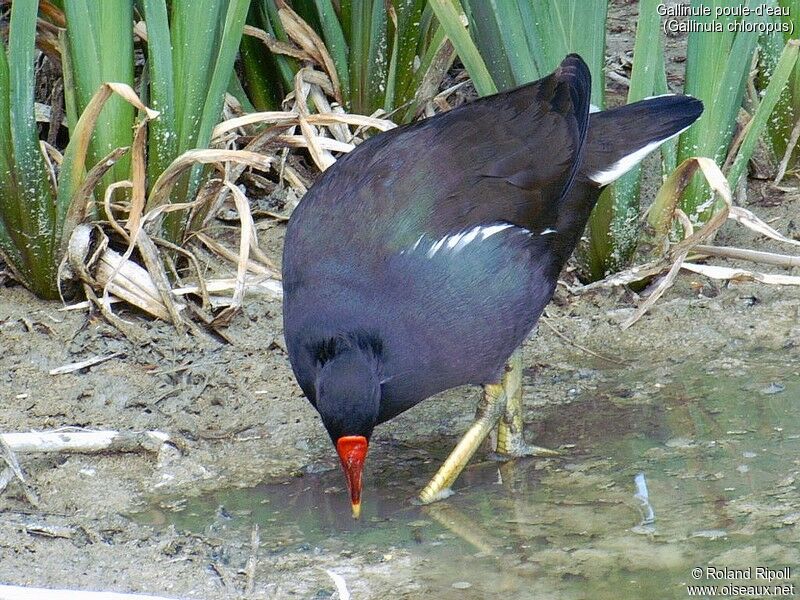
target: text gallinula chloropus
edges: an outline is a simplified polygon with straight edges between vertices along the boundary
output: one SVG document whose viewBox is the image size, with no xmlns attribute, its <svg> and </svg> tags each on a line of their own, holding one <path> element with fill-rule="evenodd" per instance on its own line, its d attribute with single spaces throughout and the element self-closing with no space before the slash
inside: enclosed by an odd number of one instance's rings
<svg viewBox="0 0 800 600">
<path fill-rule="evenodd" d="M 580 56 L 570 54 L 552 74 L 534 83 L 481 99 L 431 118 L 371 137 L 325 172 L 296 208 L 286 231 L 283 265 L 285 339 L 294 373 L 336 446 L 347 480 L 355 517 L 360 511 L 362 469 L 372 429 L 438 392 L 467 383 L 485 386 L 478 419 L 421 495 L 425 503 L 441 497 L 491 429 L 498 423 L 498 452 L 515 456 L 548 451 L 523 444 L 519 369 L 503 370 L 507 360 L 530 332 L 553 293 L 560 270 L 576 246 L 602 188 L 622 175 L 662 142 L 689 127 L 703 111 L 701 101 L 671 94 L 590 115 L 590 73 Z"/>
</svg>

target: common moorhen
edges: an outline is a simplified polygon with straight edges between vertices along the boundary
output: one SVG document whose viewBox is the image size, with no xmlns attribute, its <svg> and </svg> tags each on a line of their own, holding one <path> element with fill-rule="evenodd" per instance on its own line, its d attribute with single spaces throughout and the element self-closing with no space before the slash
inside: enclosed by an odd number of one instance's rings
<svg viewBox="0 0 800 600">
<path fill-rule="evenodd" d="M 570 54 L 550 76 L 515 89 L 483 98 L 431 118 L 373 136 L 328 169 L 302 199 L 287 226 L 283 259 L 285 345 L 298 383 L 319 414 L 338 452 L 348 483 L 354 517 L 360 512 L 362 470 L 372 429 L 438 392 L 468 383 L 485 386 L 477 420 L 421 495 L 423 503 L 441 498 L 489 431 L 498 423 L 498 453 L 516 456 L 549 452 L 523 443 L 519 366 L 503 367 L 532 329 L 553 294 L 560 271 L 577 244 L 602 188 L 618 178 L 664 141 L 687 129 L 703 112 L 700 100 L 671 94 L 590 115 L 590 72 L 580 56 Z"/>
</svg>

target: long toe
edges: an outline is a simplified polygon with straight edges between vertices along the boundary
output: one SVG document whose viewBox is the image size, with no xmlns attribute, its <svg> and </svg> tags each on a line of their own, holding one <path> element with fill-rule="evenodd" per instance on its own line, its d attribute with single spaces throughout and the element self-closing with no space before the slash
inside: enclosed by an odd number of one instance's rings
<svg viewBox="0 0 800 600">
<path fill-rule="evenodd" d="M 508 460 L 516 458 L 529 457 L 556 457 L 562 455 L 559 451 L 527 443 L 520 437 L 508 441 L 502 448 L 499 445 L 494 456 L 499 460 Z"/>
</svg>

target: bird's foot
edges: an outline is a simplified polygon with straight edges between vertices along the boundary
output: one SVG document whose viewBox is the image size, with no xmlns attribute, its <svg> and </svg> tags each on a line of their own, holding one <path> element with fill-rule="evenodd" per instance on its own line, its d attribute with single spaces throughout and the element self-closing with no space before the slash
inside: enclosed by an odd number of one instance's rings
<svg viewBox="0 0 800 600">
<path fill-rule="evenodd" d="M 521 352 L 517 351 L 512 356 L 507 364 L 502 383 L 507 399 L 502 417 L 498 423 L 496 453 L 498 460 L 508 460 L 513 458 L 530 457 L 552 457 L 560 454 L 556 451 L 526 443 L 523 436 L 524 426 L 522 404 L 522 357 Z"/>
<path fill-rule="evenodd" d="M 433 479 L 419 495 L 416 501 L 412 501 L 412 505 L 417 503 L 425 505 L 435 503 L 450 497 L 455 493 L 450 487 L 445 487 L 432 489 Z"/>
<path fill-rule="evenodd" d="M 512 441 L 508 441 L 501 447 L 499 443 L 495 453 L 497 460 L 503 461 L 516 458 L 531 457 L 556 457 L 562 455 L 559 451 L 527 443 L 520 437 Z"/>
<path fill-rule="evenodd" d="M 521 413 L 521 406 L 512 408 L 509 412 L 508 405 L 505 413 L 498 424 L 497 431 L 496 458 L 500 460 L 526 457 L 549 457 L 560 456 L 558 451 L 530 444 L 525 441 L 523 434 L 523 423 Z"/>
</svg>

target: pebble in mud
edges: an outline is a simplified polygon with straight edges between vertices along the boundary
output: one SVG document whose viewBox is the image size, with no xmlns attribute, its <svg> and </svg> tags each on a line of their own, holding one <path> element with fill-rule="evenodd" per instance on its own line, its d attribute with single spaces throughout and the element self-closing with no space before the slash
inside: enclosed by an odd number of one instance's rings
<svg viewBox="0 0 800 600">
<path fill-rule="evenodd" d="M 723 530 L 700 530 L 692 532 L 691 537 L 696 538 L 703 538 L 713 540 L 715 540 L 727 538 L 727 531 Z"/>
<path fill-rule="evenodd" d="M 761 393 L 765 395 L 772 395 L 780 393 L 784 391 L 785 387 L 782 383 L 773 382 L 768 385 L 760 390 Z"/>
</svg>

